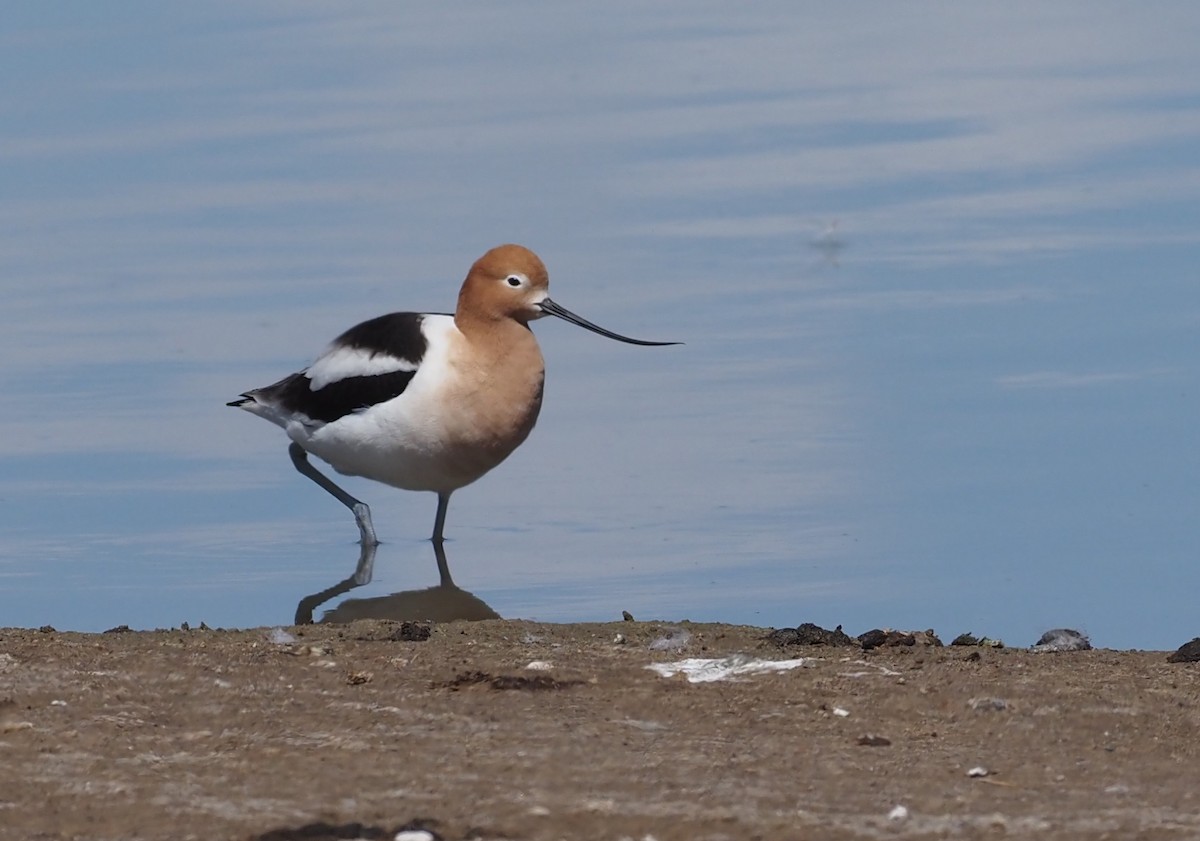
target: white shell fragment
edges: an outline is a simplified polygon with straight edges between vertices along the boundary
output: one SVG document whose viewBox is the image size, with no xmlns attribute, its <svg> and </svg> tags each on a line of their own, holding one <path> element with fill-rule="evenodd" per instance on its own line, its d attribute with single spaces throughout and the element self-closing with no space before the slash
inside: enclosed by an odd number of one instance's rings
<svg viewBox="0 0 1200 841">
<path fill-rule="evenodd" d="M 731 679 L 739 676 L 761 674 L 784 671 L 801 667 L 813 662 L 812 658 L 801 658 L 788 660 L 771 660 L 757 659 L 744 655 L 734 655 L 726 658 L 690 658 L 671 663 L 652 663 L 645 667 L 667 678 L 681 673 L 691 683 L 711 682 Z"/>
</svg>

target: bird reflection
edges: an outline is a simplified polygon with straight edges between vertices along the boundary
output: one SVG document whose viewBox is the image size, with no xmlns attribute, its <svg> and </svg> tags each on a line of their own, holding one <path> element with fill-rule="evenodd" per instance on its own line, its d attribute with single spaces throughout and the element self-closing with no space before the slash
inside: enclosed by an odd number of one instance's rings
<svg viewBox="0 0 1200 841">
<path fill-rule="evenodd" d="M 376 619 L 445 622 L 460 620 L 472 621 L 501 618 L 494 610 L 479 598 L 457 586 L 451 578 L 443 542 L 432 541 L 440 579 L 439 584 L 425 589 L 406 591 L 370 598 L 350 598 L 324 613 L 320 621 L 330 623 L 344 623 L 362 619 Z M 326 589 L 301 599 L 296 611 L 295 624 L 312 624 L 314 611 L 324 603 L 371 581 L 377 545 L 362 543 L 356 570 L 351 576 Z"/>
</svg>

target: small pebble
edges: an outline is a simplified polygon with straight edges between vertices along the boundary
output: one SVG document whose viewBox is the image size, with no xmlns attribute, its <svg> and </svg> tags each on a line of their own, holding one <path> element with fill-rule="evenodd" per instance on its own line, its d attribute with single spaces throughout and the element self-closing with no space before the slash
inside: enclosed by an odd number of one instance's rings
<svg viewBox="0 0 1200 841">
<path fill-rule="evenodd" d="M 403 830 L 394 835 L 394 841 L 434 841 L 435 836 L 427 830 Z"/>
<path fill-rule="evenodd" d="M 990 773 L 988 769 L 982 766 L 976 766 L 967 771 L 967 776 L 974 778 L 979 778 L 989 776 Z"/>
<path fill-rule="evenodd" d="M 888 814 L 888 819 L 894 821 L 902 821 L 908 818 L 909 813 L 906 807 L 902 805 L 896 805 Z"/>
<path fill-rule="evenodd" d="M 978 711 L 1002 711 L 1007 709 L 1007 701 L 1001 698 L 991 697 L 977 697 L 969 700 L 968 704 L 971 709 Z"/>
</svg>

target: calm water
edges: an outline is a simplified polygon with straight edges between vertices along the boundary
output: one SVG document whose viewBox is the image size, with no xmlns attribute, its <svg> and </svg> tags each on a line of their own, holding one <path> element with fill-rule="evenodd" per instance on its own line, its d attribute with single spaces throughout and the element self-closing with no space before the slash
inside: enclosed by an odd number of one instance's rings
<svg viewBox="0 0 1200 841">
<path fill-rule="evenodd" d="M 476 4 L 473 11 L 311 4 L 22 4 L 5 13 L 0 106 L 0 624 L 73 628 L 287 624 L 301 611 L 400 611 L 416 603 L 558 621 L 641 618 L 935 628 L 946 637 L 968 630 L 1027 645 L 1049 626 L 1077 626 L 1104 647 L 1173 647 L 1200 632 L 1197 498 L 1200 330 L 1200 9 L 1092 6 L 914 7 L 900 20 L 890 4 L 798 11 L 793 3 L 568 7 Z M 620 333 L 687 342 L 679 348 L 628 348 L 558 322 L 535 325 L 549 364 L 545 410 L 529 443 L 450 505 L 445 583 L 428 541 L 435 499 L 348 479 L 346 489 L 371 503 L 382 540 L 368 584 L 350 589 L 360 557 L 349 513 L 292 470 L 280 430 L 222 404 L 304 365 L 335 335 L 362 318 L 397 309 L 447 311 L 472 260 L 505 240 L 529 244 L 548 262 L 555 300 Z"/>
</svg>

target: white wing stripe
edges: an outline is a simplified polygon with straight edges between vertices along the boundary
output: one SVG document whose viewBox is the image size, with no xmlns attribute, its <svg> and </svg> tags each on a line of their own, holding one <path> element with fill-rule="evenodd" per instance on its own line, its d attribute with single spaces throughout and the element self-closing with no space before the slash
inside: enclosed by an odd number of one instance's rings
<svg viewBox="0 0 1200 841">
<path fill-rule="evenodd" d="M 348 378 L 386 374 L 396 372 L 415 372 L 418 368 L 418 363 L 383 353 L 372 354 L 364 349 L 344 346 L 339 346 L 330 349 L 313 363 L 306 372 L 311 382 L 310 387 L 312 391 L 317 391 L 332 383 Z"/>
</svg>

